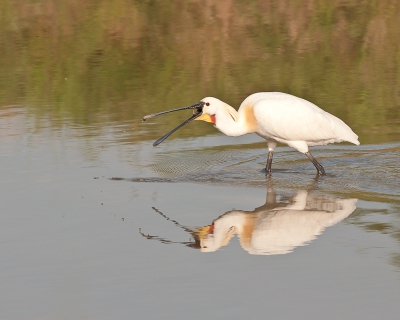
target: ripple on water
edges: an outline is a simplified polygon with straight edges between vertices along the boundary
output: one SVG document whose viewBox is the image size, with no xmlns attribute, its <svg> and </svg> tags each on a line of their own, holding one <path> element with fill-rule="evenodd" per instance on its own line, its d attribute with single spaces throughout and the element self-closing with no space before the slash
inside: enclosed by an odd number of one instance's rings
<svg viewBox="0 0 400 320">
<path fill-rule="evenodd" d="M 312 150 L 313 154 L 325 168 L 327 175 L 322 177 L 317 177 L 315 169 L 308 159 L 298 152 L 287 148 L 278 149 L 274 154 L 273 170 L 271 178 L 276 188 L 283 188 L 296 189 L 308 184 L 314 188 L 322 189 L 327 192 L 339 194 L 350 194 L 361 199 L 378 201 L 383 200 L 400 201 L 400 171 L 398 163 L 400 158 L 400 144 L 396 144 L 370 145 L 361 147 L 341 145 L 322 147 Z M 150 181 L 210 183 L 234 186 L 265 187 L 267 179 L 265 175 L 266 148 L 255 148 L 250 145 L 246 148 L 241 147 L 209 148 L 156 154 L 154 159 L 150 164 L 139 166 L 143 176 L 131 180 L 135 181 L 152 182 Z"/>
</svg>

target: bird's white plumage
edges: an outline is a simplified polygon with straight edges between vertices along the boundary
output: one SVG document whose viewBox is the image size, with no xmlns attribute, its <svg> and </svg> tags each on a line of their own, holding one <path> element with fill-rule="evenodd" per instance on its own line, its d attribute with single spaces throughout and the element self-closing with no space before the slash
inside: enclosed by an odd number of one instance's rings
<svg viewBox="0 0 400 320">
<path fill-rule="evenodd" d="M 336 142 L 347 141 L 359 145 L 358 136 L 340 119 L 326 112 L 307 100 L 296 97 L 292 95 L 278 92 L 261 92 L 250 95 L 243 101 L 238 111 L 225 103 L 215 98 L 209 97 L 201 100 L 206 103 L 203 109 L 203 113 L 210 115 L 214 115 L 216 120 L 215 127 L 228 136 L 237 136 L 249 133 L 255 133 L 266 139 L 271 150 L 275 148 L 276 142 L 285 143 L 303 153 L 308 152 L 308 146 L 324 145 Z"/>
<path fill-rule="evenodd" d="M 228 244 L 236 233 L 242 247 L 251 254 L 266 255 L 285 254 L 293 251 L 295 247 L 306 245 L 323 232 L 325 228 L 336 224 L 351 214 L 356 208 L 356 199 L 341 199 L 309 194 L 305 191 L 299 191 L 290 204 L 256 208 L 253 212 L 237 210 L 230 211 L 213 221 L 213 232 L 202 236 L 200 240 L 202 253 L 215 251 Z"/>
<path fill-rule="evenodd" d="M 324 145 L 336 142 L 347 141 L 359 145 L 358 136 L 340 119 L 324 111 L 309 101 L 288 94 L 277 92 L 263 92 L 253 94 L 246 98 L 237 111 L 229 105 L 214 97 L 207 97 L 193 105 L 153 114 L 143 117 L 143 121 L 162 114 L 189 109 L 195 109 L 192 116 L 175 128 L 154 142 L 152 146 L 157 146 L 177 130 L 192 120 L 201 120 L 212 123 L 219 130 L 229 136 L 238 136 L 250 133 L 255 133 L 267 140 L 269 152 L 265 171 L 270 174 L 274 151 L 278 142 L 286 144 L 305 154 L 315 166 L 319 175 L 325 175 L 325 170 L 311 154 L 308 150 L 308 146 Z"/>
</svg>

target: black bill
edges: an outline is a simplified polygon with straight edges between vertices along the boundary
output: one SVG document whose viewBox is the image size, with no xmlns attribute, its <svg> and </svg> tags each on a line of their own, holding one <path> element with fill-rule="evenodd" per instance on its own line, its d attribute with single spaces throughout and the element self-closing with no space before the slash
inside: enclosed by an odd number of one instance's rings
<svg viewBox="0 0 400 320">
<path fill-rule="evenodd" d="M 201 115 L 202 113 L 202 109 L 204 105 L 204 102 L 200 101 L 199 103 L 189 106 L 181 108 L 165 111 L 153 114 L 148 115 L 144 117 L 143 116 L 143 121 L 145 121 L 156 116 L 172 112 L 190 109 L 196 109 L 191 117 L 186 120 L 175 128 L 157 140 L 153 143 L 153 146 L 156 146 L 160 144 L 166 139 L 173 133 L 191 121 L 195 119 Z"/>
<path fill-rule="evenodd" d="M 201 111 L 204 105 L 204 102 L 200 101 L 200 102 L 190 106 L 180 108 L 164 111 L 158 113 L 147 115 L 142 118 L 143 121 L 145 121 L 156 116 L 157 116 L 168 113 L 178 111 L 190 109 L 197 109 L 200 111 Z"/>
</svg>

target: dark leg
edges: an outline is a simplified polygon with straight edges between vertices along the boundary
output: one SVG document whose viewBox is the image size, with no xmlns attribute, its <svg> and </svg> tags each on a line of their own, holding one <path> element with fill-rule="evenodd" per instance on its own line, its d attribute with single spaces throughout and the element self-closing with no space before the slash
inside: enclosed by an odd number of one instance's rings
<svg viewBox="0 0 400 320">
<path fill-rule="evenodd" d="M 274 151 L 272 150 L 273 151 L 269 151 L 268 156 L 268 158 L 266 166 L 266 173 L 270 173 L 271 171 L 272 162 Z"/>
<path fill-rule="evenodd" d="M 267 191 L 266 200 L 266 204 L 276 204 L 276 194 L 273 187 L 273 183 L 270 174 L 267 180 Z"/>
<path fill-rule="evenodd" d="M 310 152 L 307 152 L 305 153 L 306 155 L 314 165 L 315 166 L 317 170 L 319 175 L 325 175 L 325 171 L 324 169 L 311 154 Z"/>
</svg>

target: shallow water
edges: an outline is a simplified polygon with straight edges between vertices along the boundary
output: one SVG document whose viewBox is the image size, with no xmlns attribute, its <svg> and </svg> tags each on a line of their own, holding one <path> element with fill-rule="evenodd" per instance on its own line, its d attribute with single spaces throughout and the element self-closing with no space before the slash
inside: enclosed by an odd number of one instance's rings
<svg viewBox="0 0 400 320">
<path fill-rule="evenodd" d="M 0 198 L 2 213 L 0 217 L 0 314 L 2 319 L 237 319 L 241 318 L 304 319 L 398 319 L 400 292 L 400 90 L 399 23 L 400 5 L 396 3 L 355 1 L 293 3 L 278 1 L 220 1 L 216 2 L 184 1 L 72 1 L 58 4 L 45 0 L 37 2 L 14 1 L 1 3 L 0 48 Z M 361 147 L 344 143 L 310 149 L 328 173 L 320 178 L 306 156 L 281 144 L 275 152 L 271 176 L 265 176 L 266 142 L 256 135 L 228 138 L 206 123 L 190 123 L 154 149 L 152 143 L 189 116 L 185 111 L 141 122 L 144 115 L 197 102 L 205 96 L 215 96 L 237 107 L 246 96 L 257 91 L 282 91 L 303 97 L 344 120 L 359 136 Z"/>
<path fill-rule="evenodd" d="M 398 180 L 399 171 L 395 164 L 399 154 L 398 143 L 362 146 L 338 145 L 314 149 L 314 153 L 325 167 L 329 175 L 317 179 L 313 165 L 301 154 L 284 147 L 277 149 L 272 177 L 267 178 L 262 170 L 265 162 L 265 150 L 256 137 L 247 137 L 241 146 L 221 146 L 218 135 L 166 143 L 160 151 L 147 142 L 129 145 L 117 143 L 119 133 L 108 132 L 82 140 L 80 128 L 61 128 L 56 131 L 44 125 L 37 132 L 26 112 L 18 108 L 2 119 L 1 161 L 2 177 L 1 253 L 2 315 L 6 318 L 76 318 L 99 319 L 140 317 L 145 319 L 190 317 L 198 319 L 210 316 L 217 318 L 259 317 L 267 314 L 274 318 L 309 318 L 318 314 L 330 319 L 338 318 L 395 319 L 398 311 L 400 257 Z M 193 146 L 174 151 L 176 145 Z"/>
</svg>

